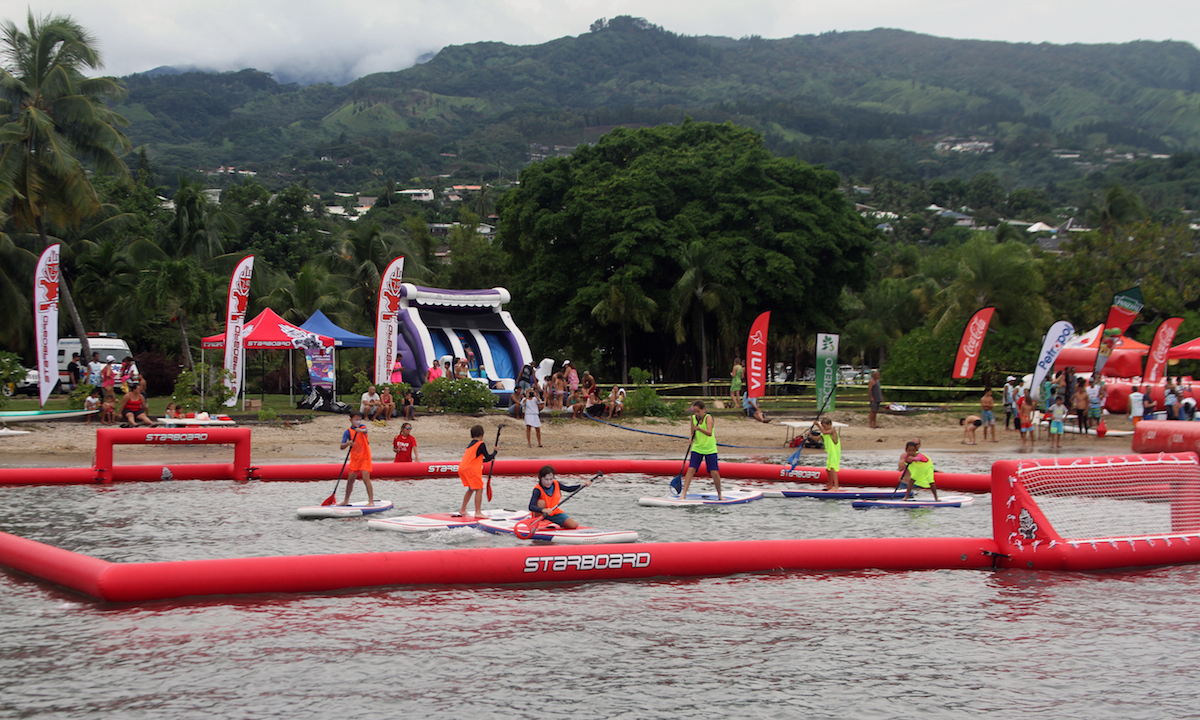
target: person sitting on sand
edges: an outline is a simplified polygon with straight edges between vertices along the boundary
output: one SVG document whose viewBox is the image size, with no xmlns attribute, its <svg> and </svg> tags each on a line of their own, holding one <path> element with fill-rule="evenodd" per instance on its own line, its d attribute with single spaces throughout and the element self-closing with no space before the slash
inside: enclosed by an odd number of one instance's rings
<svg viewBox="0 0 1200 720">
<path fill-rule="evenodd" d="M 85 400 L 84 406 L 84 410 L 89 411 L 100 411 L 102 403 L 100 396 L 100 392 L 99 388 L 94 388 Z M 89 413 L 84 424 L 90 424 L 92 417 Z"/>
<path fill-rule="evenodd" d="M 139 386 L 133 385 L 125 395 L 120 414 L 124 423 L 132 427 L 140 423 L 151 427 L 155 427 L 154 421 L 150 419 L 146 413 L 146 406 Z"/>
<path fill-rule="evenodd" d="M 751 397 L 748 392 L 743 392 L 742 397 L 742 405 L 745 416 L 756 420 L 760 422 L 766 423 L 770 422 L 758 406 L 757 398 Z"/>
<path fill-rule="evenodd" d="M 116 405 L 116 401 L 115 394 L 110 391 L 105 394 L 104 400 L 101 405 L 101 413 L 100 422 L 103 424 L 112 424 L 116 422 L 116 415 L 115 411 Z"/>
<path fill-rule="evenodd" d="M 978 416 L 974 415 L 970 415 L 964 418 L 960 418 L 959 424 L 964 427 L 963 434 L 962 444 L 976 445 L 976 429 L 982 425 L 984 421 Z"/>
<path fill-rule="evenodd" d="M 385 422 L 394 416 L 396 405 L 390 387 L 386 386 L 380 396 L 379 412 L 376 417 L 376 420 L 381 420 Z"/>
</svg>

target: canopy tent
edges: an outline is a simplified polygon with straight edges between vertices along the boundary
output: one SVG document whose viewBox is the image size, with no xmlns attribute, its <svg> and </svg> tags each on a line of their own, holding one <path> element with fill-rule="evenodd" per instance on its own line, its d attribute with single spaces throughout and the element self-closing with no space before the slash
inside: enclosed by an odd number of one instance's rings
<svg viewBox="0 0 1200 720">
<path fill-rule="evenodd" d="M 253 350 L 289 350 L 321 347 L 326 348 L 333 348 L 336 341 L 332 337 L 311 332 L 286 321 L 268 307 L 252 320 L 245 323 L 242 339 L 243 348 Z M 221 333 L 202 338 L 202 352 L 207 349 L 225 349 L 225 334 Z M 289 352 L 289 378 L 292 370 L 292 357 Z M 293 400 L 291 384 L 289 381 L 289 399 Z"/>
<path fill-rule="evenodd" d="M 1200 359 L 1200 337 L 1188 342 L 1170 348 L 1167 356 L 1169 360 Z"/>
<path fill-rule="evenodd" d="M 375 344 L 374 338 L 350 332 L 336 325 L 322 312 L 318 310 L 299 327 L 313 333 L 334 338 L 336 346 L 354 348 L 373 348 Z"/>
<path fill-rule="evenodd" d="M 1055 362 L 1054 369 L 1059 370 L 1072 367 L 1081 372 L 1090 372 L 1094 366 L 1101 339 L 1101 325 L 1084 334 L 1073 338 L 1067 342 Z M 1105 365 L 1103 375 L 1114 377 L 1140 377 L 1142 373 L 1142 357 L 1149 353 L 1149 346 L 1126 336 L 1119 336 L 1115 343 L 1113 353 Z"/>
</svg>

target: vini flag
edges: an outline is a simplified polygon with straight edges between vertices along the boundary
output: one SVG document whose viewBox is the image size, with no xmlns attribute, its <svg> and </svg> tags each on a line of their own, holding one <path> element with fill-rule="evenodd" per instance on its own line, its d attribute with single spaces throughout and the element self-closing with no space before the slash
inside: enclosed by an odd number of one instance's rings
<svg viewBox="0 0 1200 720">
<path fill-rule="evenodd" d="M 989 306 L 979 310 L 972 317 L 964 330 L 951 378 L 960 379 L 968 379 L 973 377 L 986 333 L 991 319 L 995 311 L 994 307 Z"/>
<path fill-rule="evenodd" d="M 231 392 L 231 397 L 225 401 L 225 405 L 231 407 L 235 406 L 242 387 L 245 366 L 243 333 L 253 268 L 254 255 L 250 255 L 242 259 L 233 271 L 228 295 L 223 367 L 233 375 L 224 382 Z"/>
<path fill-rule="evenodd" d="M 1167 362 L 1167 355 L 1177 334 L 1179 326 L 1184 320 L 1180 317 L 1172 317 L 1160 323 L 1150 347 L 1146 368 L 1144 374 L 1145 381 L 1149 383 L 1155 383 L 1163 376 Z"/>
<path fill-rule="evenodd" d="M 761 313 L 753 324 L 748 338 L 746 352 L 746 386 L 749 397 L 754 398 L 761 397 L 765 390 L 767 361 L 766 352 L 770 311 Z"/>
<path fill-rule="evenodd" d="M 43 252 L 36 267 L 34 284 L 35 344 L 39 388 L 40 406 L 44 405 L 59 380 L 56 359 L 58 340 L 59 298 L 59 244 L 53 244 Z"/>
<path fill-rule="evenodd" d="M 391 382 L 393 363 L 398 352 L 399 319 L 400 303 L 402 295 L 402 276 L 404 260 L 402 256 L 393 260 L 382 275 L 378 300 L 375 347 L 374 380 L 375 384 L 387 384 Z"/>
</svg>

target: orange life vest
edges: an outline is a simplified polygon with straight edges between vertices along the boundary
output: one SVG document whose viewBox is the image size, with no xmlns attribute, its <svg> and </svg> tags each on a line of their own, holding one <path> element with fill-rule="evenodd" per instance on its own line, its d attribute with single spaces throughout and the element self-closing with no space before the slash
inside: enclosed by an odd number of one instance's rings
<svg viewBox="0 0 1200 720">
<path fill-rule="evenodd" d="M 561 502 L 561 488 L 559 483 L 556 479 L 552 484 L 551 491 L 548 492 L 539 482 L 535 489 L 540 493 L 541 498 L 545 503 L 545 507 L 544 511 L 546 515 L 555 515 L 559 510 L 558 506 Z"/>
<path fill-rule="evenodd" d="M 482 482 L 482 469 L 484 461 L 482 455 L 478 452 L 481 441 L 473 441 L 465 450 L 459 465 L 458 474 L 465 484 L 470 485 L 470 481 L 475 480 L 473 481 Z"/>
</svg>

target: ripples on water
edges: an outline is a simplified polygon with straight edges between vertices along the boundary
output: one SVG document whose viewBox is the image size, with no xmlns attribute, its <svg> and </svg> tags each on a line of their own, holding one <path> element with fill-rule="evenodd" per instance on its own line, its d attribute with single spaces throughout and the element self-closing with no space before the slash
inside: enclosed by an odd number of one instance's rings
<svg viewBox="0 0 1200 720">
<path fill-rule="evenodd" d="M 1095 574 L 963 571 L 798 573 L 662 582 L 624 582 L 512 588 L 409 588 L 312 596 L 276 596 L 114 606 L 101 605 L 9 573 L 0 573 L 0 717 L 357 718 L 418 715 L 433 718 L 740 718 L 1040 717 L 1155 718 L 1195 716 L 1200 663 L 1196 566 Z M 469 531 L 414 536 L 366 530 L 361 520 L 299 521 L 290 515 L 296 506 L 319 503 L 330 491 L 326 484 L 194 482 L 48 488 L 4 488 L 0 529 L 112 560 L 129 561 L 506 545 L 516 541 Z M 610 477 L 574 498 L 567 508 L 588 525 L 638 529 L 645 541 L 751 538 L 990 535 L 988 498 L 960 511 L 854 511 L 847 505 L 798 500 L 768 500 L 731 508 L 661 509 L 636 507 L 637 496 L 661 493 L 665 478 Z M 377 482 L 377 495 L 398 502 L 392 515 L 457 509 L 462 489 L 454 480 Z M 523 506 L 532 481 L 498 477 L 494 505 Z M 978 456 L 946 457 L 938 467 L 957 471 L 986 471 Z M 883 454 L 857 462 L 886 467 Z"/>
</svg>

